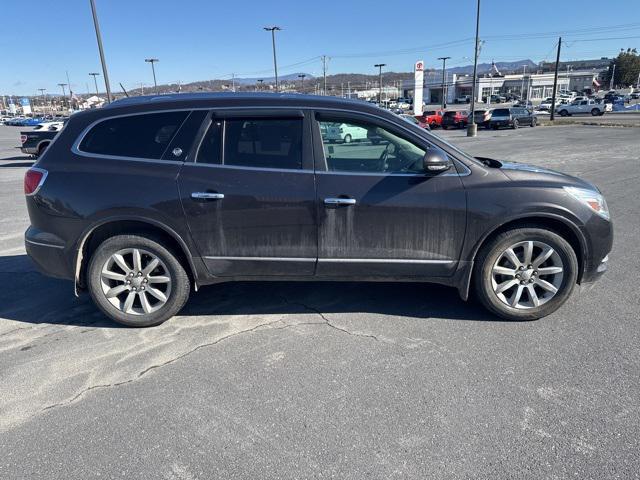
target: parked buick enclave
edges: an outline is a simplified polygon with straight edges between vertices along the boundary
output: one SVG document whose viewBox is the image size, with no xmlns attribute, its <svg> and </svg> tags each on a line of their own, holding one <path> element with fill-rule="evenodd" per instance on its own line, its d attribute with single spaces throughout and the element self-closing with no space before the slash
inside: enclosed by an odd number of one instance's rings
<svg viewBox="0 0 640 480">
<path fill-rule="evenodd" d="M 542 168 L 467 155 L 445 141 L 391 113 L 362 102 L 327 97 L 275 94 L 187 94 L 123 99 L 103 108 L 74 115 L 25 177 L 24 186 L 31 224 L 25 235 L 27 253 L 45 274 L 74 281 L 77 293 L 87 289 L 97 306 L 112 320 L 135 327 L 159 324 L 179 312 L 192 290 L 203 285 L 234 280 L 303 280 L 422 281 L 454 286 L 466 300 L 471 289 L 492 313 L 513 320 L 535 319 L 553 312 L 568 299 L 576 283 L 593 281 L 605 271 L 612 242 L 612 228 L 606 202 L 596 187 L 586 181 Z M 335 143 L 321 133 L 336 125 L 366 132 L 357 142 Z"/>
</svg>

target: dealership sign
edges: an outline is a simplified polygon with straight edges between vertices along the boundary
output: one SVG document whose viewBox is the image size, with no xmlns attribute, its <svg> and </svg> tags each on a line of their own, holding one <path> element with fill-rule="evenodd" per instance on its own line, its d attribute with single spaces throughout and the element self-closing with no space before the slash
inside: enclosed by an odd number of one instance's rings
<svg viewBox="0 0 640 480">
<path fill-rule="evenodd" d="M 422 109 L 423 101 L 423 90 L 424 68 L 424 61 L 420 60 L 415 63 L 414 72 L 414 103 L 413 101 L 414 109 L 414 116 L 422 115 L 423 111 Z"/>
</svg>

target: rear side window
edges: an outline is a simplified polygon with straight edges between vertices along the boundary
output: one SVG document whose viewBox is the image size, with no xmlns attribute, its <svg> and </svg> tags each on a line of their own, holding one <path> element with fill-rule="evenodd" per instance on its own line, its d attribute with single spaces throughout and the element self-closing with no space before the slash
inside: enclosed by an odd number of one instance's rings
<svg viewBox="0 0 640 480">
<path fill-rule="evenodd" d="M 83 152 L 104 155 L 139 158 L 161 159 L 162 155 L 188 114 L 188 111 L 178 111 L 118 117 L 102 121 L 95 125 L 85 136 L 79 146 L 79 150 Z"/>
<path fill-rule="evenodd" d="M 508 109 L 497 109 L 493 110 L 493 115 L 498 116 L 507 116 L 510 114 L 510 110 Z"/>
</svg>

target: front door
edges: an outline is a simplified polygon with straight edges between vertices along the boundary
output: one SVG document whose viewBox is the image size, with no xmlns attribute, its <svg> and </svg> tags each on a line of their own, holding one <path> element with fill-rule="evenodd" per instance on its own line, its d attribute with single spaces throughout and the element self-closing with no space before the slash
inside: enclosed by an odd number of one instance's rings
<svg viewBox="0 0 640 480">
<path fill-rule="evenodd" d="M 248 112 L 240 110 L 213 112 L 201 141 L 192 155 L 194 161 L 186 162 L 179 175 L 179 188 L 187 223 L 198 250 L 210 272 L 217 276 L 313 275 L 317 256 L 317 235 L 313 160 L 311 152 L 309 120 L 299 111 Z"/>
<path fill-rule="evenodd" d="M 422 160 L 427 148 L 437 148 L 417 133 L 411 134 L 401 127 L 372 117 L 359 117 L 354 114 L 324 112 L 316 115 L 315 133 L 319 232 L 319 253 L 317 274 L 329 276 L 381 276 L 406 275 L 420 277 L 447 276 L 452 275 L 457 265 L 464 239 L 466 216 L 466 196 L 460 179 L 454 167 L 450 171 L 435 175 L 426 174 L 422 166 Z M 321 132 L 336 124 L 367 129 L 369 133 L 366 139 L 349 143 L 334 144 L 330 138 L 323 138 Z"/>
</svg>

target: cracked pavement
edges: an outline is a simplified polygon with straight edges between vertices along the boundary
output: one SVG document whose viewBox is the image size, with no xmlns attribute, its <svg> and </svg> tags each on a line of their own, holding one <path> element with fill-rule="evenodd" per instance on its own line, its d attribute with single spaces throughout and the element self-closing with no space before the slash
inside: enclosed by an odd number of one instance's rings
<svg viewBox="0 0 640 480">
<path fill-rule="evenodd" d="M 112 478 L 196 479 L 215 478 L 383 478 L 638 478 L 640 470 L 640 378 L 637 273 L 640 266 L 639 225 L 640 137 L 634 128 L 555 127 L 481 133 L 477 139 L 467 139 L 462 131 L 437 132 L 469 152 L 548 166 L 596 182 L 607 198 L 615 224 L 615 241 L 609 273 L 595 285 L 580 288 L 561 311 L 536 322 L 511 323 L 495 319 L 474 303 L 462 303 L 454 289 L 413 283 L 238 283 L 207 287 L 194 294 L 181 316 L 152 329 L 123 328 L 104 319 L 87 297 L 75 298 L 70 283 L 41 276 L 25 256 L 21 237 L 28 223 L 20 182 L 31 160 L 14 154 L 19 128 L 0 127 L 0 320 L 0 479 L 73 479 Z"/>
</svg>

